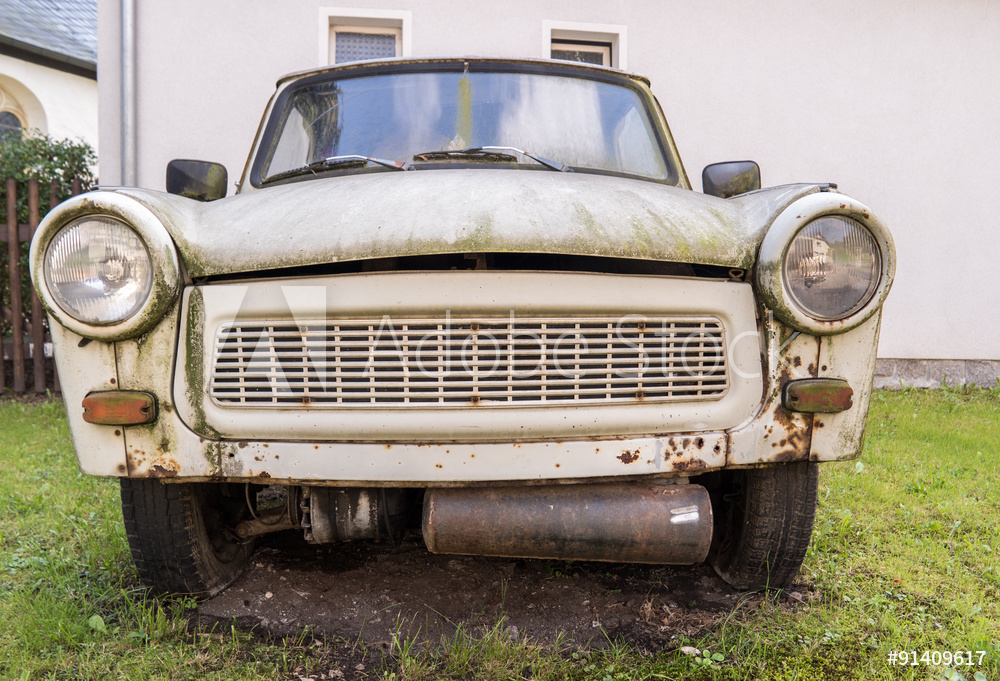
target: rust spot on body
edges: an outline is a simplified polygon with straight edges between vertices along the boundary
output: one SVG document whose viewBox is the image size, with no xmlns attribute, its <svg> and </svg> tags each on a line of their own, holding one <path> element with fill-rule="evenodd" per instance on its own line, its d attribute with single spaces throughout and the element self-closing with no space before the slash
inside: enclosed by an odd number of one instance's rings
<svg viewBox="0 0 1000 681">
<path fill-rule="evenodd" d="M 270 474 L 266 471 L 260 471 L 262 472 L 258 473 L 256 477 L 261 478 L 271 478 Z"/>
<path fill-rule="evenodd" d="M 673 465 L 674 470 L 681 471 L 703 469 L 708 467 L 706 463 L 699 459 L 692 459 L 688 460 L 675 461 Z"/>
<path fill-rule="evenodd" d="M 156 478 L 169 477 L 175 477 L 179 474 L 176 470 L 172 470 L 158 464 L 154 464 L 150 469 L 150 477 Z"/>
<path fill-rule="evenodd" d="M 633 451 L 631 450 L 626 450 L 622 452 L 622 454 L 615 458 L 617 458 L 622 461 L 622 463 L 627 465 L 632 463 L 639 459 L 640 450 L 637 449 Z"/>
<path fill-rule="evenodd" d="M 246 441 L 240 441 L 237 446 L 241 449 L 246 447 L 248 446 L 248 442 Z"/>
</svg>

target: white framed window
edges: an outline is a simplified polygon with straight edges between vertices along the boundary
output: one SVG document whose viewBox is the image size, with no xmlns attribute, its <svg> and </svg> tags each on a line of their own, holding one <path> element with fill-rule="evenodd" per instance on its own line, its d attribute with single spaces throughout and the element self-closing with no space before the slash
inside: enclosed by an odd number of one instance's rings
<svg viewBox="0 0 1000 681">
<path fill-rule="evenodd" d="M 320 11 L 320 65 L 325 65 L 359 60 L 410 55 L 410 30 L 412 13 L 408 11 L 386 10 L 361 10 L 354 8 L 332 8 L 322 7 Z"/>
<path fill-rule="evenodd" d="M 543 56 L 556 59 L 564 59 L 607 66 L 620 69 L 627 69 L 627 27 L 623 25 L 599 24 L 545 20 L 543 24 Z"/>
</svg>

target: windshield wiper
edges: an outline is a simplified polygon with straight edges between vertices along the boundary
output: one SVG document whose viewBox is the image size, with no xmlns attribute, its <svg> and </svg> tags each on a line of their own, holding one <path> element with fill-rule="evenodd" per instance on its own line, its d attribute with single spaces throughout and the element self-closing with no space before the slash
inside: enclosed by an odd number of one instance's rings
<svg viewBox="0 0 1000 681">
<path fill-rule="evenodd" d="M 413 160 L 428 161 L 436 159 L 463 158 L 473 158 L 477 160 L 486 160 L 510 162 L 518 162 L 518 157 L 512 154 L 495 152 L 484 151 L 479 148 L 469 148 L 458 150 L 443 150 L 422 152 L 413 156 Z"/>
<path fill-rule="evenodd" d="M 308 164 L 272 175 L 261 181 L 264 184 L 289 177 L 335 168 L 339 168 L 355 166 L 360 167 L 372 163 L 395 170 L 415 170 L 414 166 L 404 161 L 394 161 L 359 155 L 339 155 L 318 160 Z"/>
<path fill-rule="evenodd" d="M 500 159 L 509 159 L 516 160 L 516 157 L 503 152 L 513 152 L 529 158 L 550 169 L 562 172 L 573 172 L 572 168 L 565 164 L 538 156 L 511 146 L 479 146 L 477 147 L 470 147 L 458 150 L 446 150 L 422 152 L 414 155 L 412 159 L 424 161 L 437 158 L 474 157 L 494 157 Z"/>
</svg>

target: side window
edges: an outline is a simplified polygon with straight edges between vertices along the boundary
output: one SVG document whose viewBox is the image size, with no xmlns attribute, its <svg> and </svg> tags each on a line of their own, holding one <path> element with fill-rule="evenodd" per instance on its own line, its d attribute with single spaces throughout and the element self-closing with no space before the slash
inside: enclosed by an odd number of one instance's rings
<svg viewBox="0 0 1000 681">
<path fill-rule="evenodd" d="M 325 65 L 372 59 L 410 56 L 410 30 L 412 13 L 408 11 L 320 7 L 320 65 Z"/>
<path fill-rule="evenodd" d="M 542 55 L 548 58 L 581 62 L 627 70 L 627 27 L 623 25 L 594 24 L 549 20 L 543 20 L 543 44 Z"/>
</svg>

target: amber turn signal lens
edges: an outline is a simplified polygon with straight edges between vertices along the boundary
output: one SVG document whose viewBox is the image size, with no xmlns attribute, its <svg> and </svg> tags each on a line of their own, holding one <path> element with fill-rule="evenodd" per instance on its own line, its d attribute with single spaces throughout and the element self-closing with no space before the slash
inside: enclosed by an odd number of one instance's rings
<svg viewBox="0 0 1000 681">
<path fill-rule="evenodd" d="M 82 401 L 84 421 L 95 424 L 106 425 L 138 425 L 153 422 L 157 415 L 155 396 L 148 393 L 137 391 L 101 391 L 89 393 Z"/>
<path fill-rule="evenodd" d="M 836 413 L 846 411 L 852 407 L 854 391 L 846 380 L 831 378 L 796 379 L 785 384 L 783 391 L 783 406 L 790 411 L 804 413 Z"/>
</svg>

